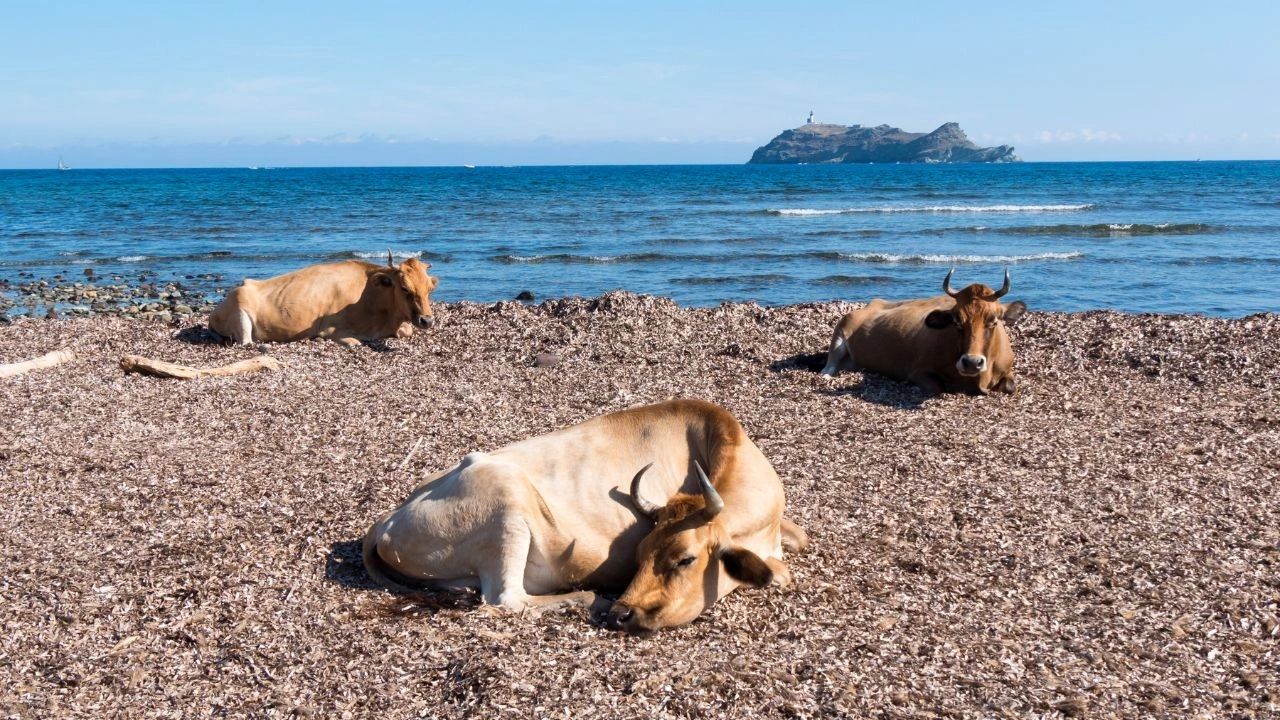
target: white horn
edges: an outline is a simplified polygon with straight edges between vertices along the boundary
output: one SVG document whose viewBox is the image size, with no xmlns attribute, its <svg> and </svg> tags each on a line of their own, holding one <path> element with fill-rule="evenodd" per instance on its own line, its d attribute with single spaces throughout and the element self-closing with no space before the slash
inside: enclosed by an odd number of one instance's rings
<svg viewBox="0 0 1280 720">
<path fill-rule="evenodd" d="M 642 468 L 633 478 L 630 488 L 630 497 L 633 504 L 640 512 L 655 520 L 660 507 L 642 497 L 639 491 L 640 482 L 643 476 L 653 463 L 650 463 Z"/>
<path fill-rule="evenodd" d="M 705 503 L 705 513 L 708 518 L 716 517 L 724 508 L 724 503 L 722 499 L 711 483 L 701 465 L 695 459 L 694 464 L 700 480 Z"/>
<path fill-rule="evenodd" d="M 995 300 L 1000 298 L 1007 294 L 1011 287 L 1010 273 L 1006 266 L 1004 274 L 1004 280 L 1002 288 L 989 296 L 989 300 Z"/>
</svg>

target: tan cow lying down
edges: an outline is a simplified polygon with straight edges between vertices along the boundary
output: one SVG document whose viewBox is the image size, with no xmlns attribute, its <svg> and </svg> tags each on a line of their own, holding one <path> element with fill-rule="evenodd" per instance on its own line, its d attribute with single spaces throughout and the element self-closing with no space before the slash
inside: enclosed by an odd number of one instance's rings
<svg viewBox="0 0 1280 720">
<path fill-rule="evenodd" d="M 1019 300 L 1004 306 L 999 301 L 1010 289 L 1010 276 L 1006 269 L 1003 286 L 998 292 L 983 284 L 973 284 L 956 293 L 949 284 L 954 268 L 943 281 L 944 295 L 926 299 L 888 303 L 879 299 L 844 316 L 836 325 L 823 375 L 833 376 L 841 369 L 863 369 L 912 382 L 933 393 L 948 390 L 986 394 L 994 390 L 1012 393 L 1016 387 L 1013 370 L 1014 356 L 1004 324 L 1016 322 L 1026 311 L 1026 305 Z"/>
<path fill-rule="evenodd" d="M 624 592 L 608 613 L 609 628 L 641 633 L 690 622 L 707 607 L 741 585 L 787 584 L 791 578 L 781 551 L 802 549 L 808 543 L 803 531 L 782 516 L 785 492 L 773 468 L 732 415 L 711 403 L 679 399 L 615 413 L 489 452 L 468 454 L 457 466 L 432 476 L 399 507 L 376 521 L 364 539 L 364 561 L 371 578 L 398 590 L 479 587 L 485 602 L 515 610 L 566 603 L 592 605 L 597 599 L 593 591 Z"/>
<path fill-rule="evenodd" d="M 413 325 L 428 329 L 434 322 L 429 296 L 439 280 L 426 274 L 430 265 L 411 257 L 396 267 L 389 253 L 387 266 L 356 260 L 315 265 L 262 281 L 246 279 L 242 285 L 230 292 L 209 318 L 208 326 L 213 332 L 238 344 L 258 342 L 287 342 L 313 338 L 329 338 L 353 347 L 363 340 L 377 340 L 392 337 L 407 337 L 413 333 Z"/>
</svg>

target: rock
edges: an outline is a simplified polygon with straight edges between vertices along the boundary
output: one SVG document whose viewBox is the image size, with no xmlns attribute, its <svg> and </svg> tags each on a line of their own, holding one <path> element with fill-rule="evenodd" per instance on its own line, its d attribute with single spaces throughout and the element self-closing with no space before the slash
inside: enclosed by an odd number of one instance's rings
<svg viewBox="0 0 1280 720">
<path fill-rule="evenodd" d="M 540 353 L 535 356 L 533 363 L 534 367 L 552 367 L 559 364 L 561 360 L 560 356 L 555 353 Z"/>
<path fill-rule="evenodd" d="M 49 320 L 55 320 L 59 319 L 59 315 L 56 309 L 52 306 L 48 308 L 46 313 L 45 318 Z"/>
<path fill-rule="evenodd" d="M 84 276 L 88 278 L 93 278 L 95 275 L 95 271 L 91 268 L 85 268 L 83 272 Z"/>
<path fill-rule="evenodd" d="M 179 304 L 172 307 L 172 311 L 177 314 L 184 315 L 189 315 L 194 313 L 194 311 L 190 306 Z"/>
<path fill-rule="evenodd" d="M 949 122 L 929 133 L 913 133 L 885 125 L 870 127 L 812 123 L 783 132 L 764 146 L 757 149 L 748 164 L 825 163 L 829 164 L 880 163 L 1019 162 L 1012 146 L 1004 145 L 982 149 L 970 141 L 957 123 Z"/>
<path fill-rule="evenodd" d="M 515 296 L 516 301 L 523 301 L 530 302 L 535 300 L 535 296 L 533 292 L 528 290 L 524 290 Z"/>
</svg>

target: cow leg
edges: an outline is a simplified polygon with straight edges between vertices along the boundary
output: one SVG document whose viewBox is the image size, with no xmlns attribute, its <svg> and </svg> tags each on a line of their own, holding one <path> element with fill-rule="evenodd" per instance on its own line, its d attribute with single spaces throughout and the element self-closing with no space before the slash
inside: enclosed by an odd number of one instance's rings
<svg viewBox="0 0 1280 720">
<path fill-rule="evenodd" d="M 525 591 L 524 582 L 532 536 L 527 523 L 520 517 L 503 519 L 498 552 L 480 572 L 481 590 L 485 603 L 518 611 L 525 607 L 530 596 Z"/>
<path fill-rule="evenodd" d="M 931 394 L 939 394 L 943 393 L 945 389 L 941 380 L 934 372 L 913 372 L 908 378 L 909 381 Z"/>
<path fill-rule="evenodd" d="M 592 611 L 598 604 L 600 613 L 607 610 L 610 603 L 600 598 L 594 591 L 576 591 L 562 594 L 542 595 L 532 595 L 526 597 L 526 607 L 541 612 L 566 607 L 580 607 Z"/>
<path fill-rule="evenodd" d="M 480 573 L 481 592 L 487 604 L 515 611 L 532 610 L 538 612 L 566 606 L 579 606 L 589 609 L 601 601 L 591 590 L 547 595 L 530 595 L 525 591 L 524 583 L 532 537 L 528 524 L 521 517 L 504 521 L 500 550 L 492 565 Z"/>
<path fill-rule="evenodd" d="M 803 529 L 787 518 L 780 518 L 781 545 L 785 551 L 795 553 L 801 553 L 808 549 L 809 541 L 807 535 Z"/>
<path fill-rule="evenodd" d="M 360 340 L 352 337 L 334 337 L 333 340 L 350 349 L 358 349 L 362 344 Z"/>
<path fill-rule="evenodd" d="M 826 365 L 820 373 L 821 375 L 832 379 L 840 369 L 843 361 L 847 355 L 851 359 L 851 353 L 849 352 L 846 339 L 838 331 L 833 337 L 830 346 Z"/>
<path fill-rule="evenodd" d="M 791 584 L 792 578 L 790 571 L 787 565 L 779 559 L 770 557 L 762 558 L 773 574 L 772 584 L 782 587 L 787 587 Z"/>
<path fill-rule="evenodd" d="M 232 329 L 232 343 L 239 345 L 248 345 L 253 343 L 253 321 L 247 310 L 242 308 L 238 311 L 236 324 Z"/>
</svg>

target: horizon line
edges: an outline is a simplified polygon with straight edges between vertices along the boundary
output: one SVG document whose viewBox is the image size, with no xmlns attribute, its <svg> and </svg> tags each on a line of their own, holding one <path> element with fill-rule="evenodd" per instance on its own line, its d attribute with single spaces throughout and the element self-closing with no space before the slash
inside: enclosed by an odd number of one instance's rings
<svg viewBox="0 0 1280 720">
<path fill-rule="evenodd" d="M 256 170 L 340 169 L 496 169 L 541 168 L 618 167 L 735 167 L 754 165 L 747 162 L 731 163 L 588 163 L 566 164 L 549 163 L 497 164 L 384 165 L 271 165 L 257 166 L 239 165 L 179 166 L 94 166 L 86 167 L 72 166 L 64 170 L 57 167 L 0 167 L 0 172 L 52 172 L 142 170 Z M 1138 164 L 1207 162 L 1222 163 L 1280 162 L 1280 157 L 1268 158 L 1211 158 L 1123 160 L 1021 160 L 1009 163 L 962 162 L 950 163 L 899 162 L 891 163 L 761 163 L 753 164 L 759 167 L 842 167 L 876 165 L 950 167 L 1000 165 L 1008 166 L 1066 164 Z"/>
</svg>

